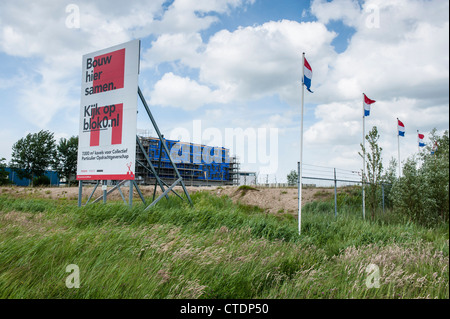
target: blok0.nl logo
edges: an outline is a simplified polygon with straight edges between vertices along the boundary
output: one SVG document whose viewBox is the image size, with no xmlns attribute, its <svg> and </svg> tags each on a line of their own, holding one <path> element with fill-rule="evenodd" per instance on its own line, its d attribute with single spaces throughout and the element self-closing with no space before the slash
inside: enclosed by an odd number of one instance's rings
<svg viewBox="0 0 450 319">
<path fill-rule="evenodd" d="M 123 103 L 118 104 L 114 104 L 101 107 L 98 107 L 97 104 L 86 106 L 84 108 L 84 115 L 83 132 L 90 132 L 90 146 L 100 146 L 100 138 L 101 132 L 105 132 L 102 134 L 111 134 L 111 145 L 123 144 L 122 143 L 123 108 Z"/>
</svg>

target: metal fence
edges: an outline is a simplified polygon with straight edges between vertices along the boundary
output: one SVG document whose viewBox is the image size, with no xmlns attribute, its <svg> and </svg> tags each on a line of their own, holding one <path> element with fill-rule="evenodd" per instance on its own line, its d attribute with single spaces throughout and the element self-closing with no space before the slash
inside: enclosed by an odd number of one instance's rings
<svg viewBox="0 0 450 319">
<path fill-rule="evenodd" d="M 310 164 L 303 164 L 302 171 L 302 187 L 321 187 L 334 188 L 334 205 L 335 215 L 337 215 L 337 195 L 338 183 L 340 187 L 345 186 L 362 185 L 362 175 L 361 171 L 314 165 Z M 290 187 L 297 188 L 297 184 L 279 183 L 263 183 L 257 185 L 260 187 L 268 187 L 272 188 L 279 187 Z M 385 188 L 392 185 L 387 183 L 381 183 L 381 205 L 384 214 L 386 205 L 386 193 Z M 304 180 L 314 181 L 316 183 L 304 183 Z M 368 186 L 371 184 L 365 181 L 364 185 Z M 361 201 L 361 208 L 363 204 Z"/>
</svg>

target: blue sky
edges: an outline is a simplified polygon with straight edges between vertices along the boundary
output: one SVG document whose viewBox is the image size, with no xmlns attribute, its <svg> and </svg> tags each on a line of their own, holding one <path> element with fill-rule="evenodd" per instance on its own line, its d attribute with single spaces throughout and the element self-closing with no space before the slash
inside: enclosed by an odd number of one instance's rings
<svg viewBox="0 0 450 319">
<path fill-rule="evenodd" d="M 55 133 L 56 139 L 78 135 L 80 99 L 81 55 L 138 38 L 142 40 L 140 86 L 165 137 L 179 134 L 196 142 L 228 147 L 242 159 L 242 169 L 259 172 L 261 180 L 284 182 L 289 171 L 295 168 L 300 155 L 301 52 L 305 52 L 313 69 L 312 94 L 305 92 L 304 145 L 304 163 L 359 171 L 363 165 L 358 153 L 362 139 L 362 92 L 376 101 L 366 122 L 367 130 L 377 125 L 386 166 L 391 157 L 397 157 L 396 117 L 400 118 L 406 126 L 406 136 L 401 141 L 401 160 L 417 153 L 417 130 L 426 135 L 434 126 L 441 133 L 449 128 L 449 3 L 441 0 L 362 1 L 342 0 L 327 1 L 261 0 L 163 0 L 123 2 L 119 1 L 48 1 L 31 4 L 27 1 L 2 1 L 0 5 L 0 109 L 3 115 L 0 119 L 0 156 L 10 160 L 12 144 L 27 134 L 44 129 Z M 244 149 L 238 149 L 237 143 L 226 139 L 226 132 L 234 132 L 241 138 L 247 137 L 260 132 L 256 140 L 244 144 Z M 153 132 L 139 105 L 138 128 Z M 201 124 L 202 140 L 195 140 L 194 132 Z M 270 154 L 270 166 L 263 154 L 263 143 Z M 270 140 L 270 132 L 276 132 L 276 143 Z M 79 25 L 74 25 L 72 17 L 79 17 Z M 70 4 L 79 11 L 66 10 Z"/>
</svg>

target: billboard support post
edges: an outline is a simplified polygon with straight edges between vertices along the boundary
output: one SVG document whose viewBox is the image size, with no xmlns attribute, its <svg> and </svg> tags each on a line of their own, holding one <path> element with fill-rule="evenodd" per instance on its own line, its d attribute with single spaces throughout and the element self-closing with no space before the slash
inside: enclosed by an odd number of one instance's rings
<svg viewBox="0 0 450 319">
<path fill-rule="evenodd" d="M 103 199 L 103 203 L 106 203 L 107 199 L 107 182 L 108 181 L 104 180 L 102 182 Z"/>
<path fill-rule="evenodd" d="M 133 187 L 134 181 L 130 181 L 129 190 L 129 204 L 130 208 L 132 207 L 133 191 Z"/>
<path fill-rule="evenodd" d="M 78 200 L 78 207 L 81 207 L 82 195 L 82 182 L 80 179 L 79 184 Z"/>
<path fill-rule="evenodd" d="M 178 179 L 170 186 L 168 190 L 164 190 L 164 187 L 160 184 L 163 193 L 160 197 L 162 198 L 163 195 L 167 198 L 167 193 L 172 190 L 173 192 L 173 188 L 176 184 L 180 183 L 187 198 L 191 206 L 193 205 L 192 201 L 186 188 L 182 178 L 177 168 L 177 167 L 173 161 L 167 146 L 155 120 L 142 93 L 138 85 L 138 94 L 145 109 L 151 121 L 153 126 L 164 149 L 174 170 L 176 175 Z M 156 179 L 160 180 L 159 176 L 152 165 L 147 153 L 143 152 L 147 160 L 151 167 Z M 147 209 L 155 204 L 161 199 L 158 198 L 152 202 L 146 209 Z M 142 146 L 139 141 L 140 147 Z"/>
</svg>

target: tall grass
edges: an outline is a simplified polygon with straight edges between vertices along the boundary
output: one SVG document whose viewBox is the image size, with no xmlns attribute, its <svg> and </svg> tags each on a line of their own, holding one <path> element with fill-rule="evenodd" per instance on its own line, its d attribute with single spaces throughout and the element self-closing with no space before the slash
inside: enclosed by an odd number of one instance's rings
<svg viewBox="0 0 450 319">
<path fill-rule="evenodd" d="M 0 298 L 436 298 L 448 298 L 448 223 L 431 229 L 385 215 L 375 220 L 362 220 L 359 212 L 341 207 L 336 219 L 333 205 L 315 203 L 305 206 L 302 217 L 302 236 L 298 235 L 297 220 L 289 214 L 278 216 L 268 214 L 261 208 L 236 204 L 227 197 L 217 197 L 205 192 L 191 194 L 195 205 L 191 207 L 176 199 L 165 201 L 146 211 L 140 203 L 131 209 L 121 203 L 96 204 L 78 208 L 74 200 L 15 199 L 0 195 Z M 64 283 L 68 275 L 65 271 L 68 264 L 77 264 L 80 270 L 80 289 L 68 289 Z M 370 263 L 378 265 L 381 271 L 380 288 L 367 288 L 365 282 L 368 275 L 365 270 Z"/>
</svg>

